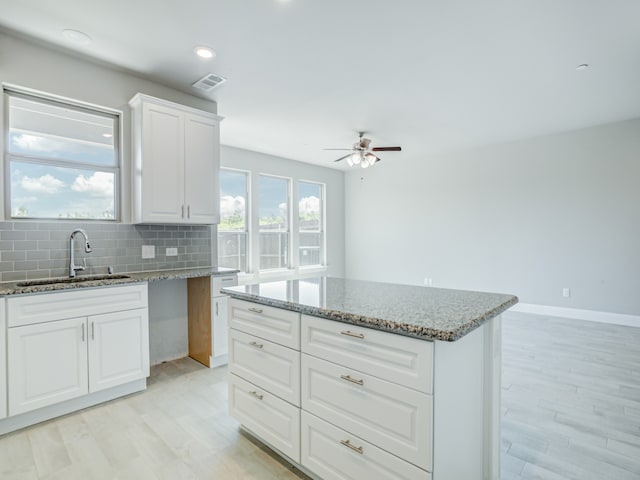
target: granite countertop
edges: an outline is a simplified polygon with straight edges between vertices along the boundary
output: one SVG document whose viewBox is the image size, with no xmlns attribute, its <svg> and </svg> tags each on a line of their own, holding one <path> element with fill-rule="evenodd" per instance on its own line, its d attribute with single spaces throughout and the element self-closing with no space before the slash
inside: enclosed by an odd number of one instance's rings
<svg viewBox="0 0 640 480">
<path fill-rule="evenodd" d="M 373 328 L 425 340 L 455 341 L 504 311 L 518 302 L 518 298 L 512 295 L 436 288 L 382 283 L 335 278 L 318 277 L 309 279 L 271 282 L 234 287 L 223 288 L 222 292 L 235 298 L 365 327 Z"/>
<path fill-rule="evenodd" d="M 111 276 L 107 275 L 78 275 L 77 279 L 82 281 L 75 281 L 64 283 L 67 279 L 61 278 L 62 283 L 58 283 L 39 285 L 27 285 L 32 282 L 38 282 L 42 280 L 30 280 L 14 282 L 0 282 L 0 296 L 20 294 L 25 294 L 82 288 L 92 288 L 115 285 L 163 280 L 181 279 L 210 276 L 221 276 L 240 272 L 237 270 L 220 267 L 208 267 L 206 268 L 195 268 L 129 273 L 116 273 Z M 93 280 L 83 280 L 86 278 L 93 278 Z"/>
</svg>

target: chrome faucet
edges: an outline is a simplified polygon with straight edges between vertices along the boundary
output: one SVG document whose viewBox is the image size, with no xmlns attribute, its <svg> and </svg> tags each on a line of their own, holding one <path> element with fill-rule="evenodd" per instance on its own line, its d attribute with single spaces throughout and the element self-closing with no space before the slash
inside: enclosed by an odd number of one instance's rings
<svg viewBox="0 0 640 480">
<path fill-rule="evenodd" d="M 85 270 L 86 266 L 86 258 L 83 257 L 83 265 L 81 266 L 75 265 L 74 242 L 76 234 L 80 233 L 84 237 L 85 243 L 84 249 L 85 253 L 91 253 L 92 251 L 87 234 L 83 229 L 75 229 L 71 234 L 69 243 L 70 253 L 69 276 L 71 278 L 76 278 L 76 272 L 79 271 Z"/>
</svg>

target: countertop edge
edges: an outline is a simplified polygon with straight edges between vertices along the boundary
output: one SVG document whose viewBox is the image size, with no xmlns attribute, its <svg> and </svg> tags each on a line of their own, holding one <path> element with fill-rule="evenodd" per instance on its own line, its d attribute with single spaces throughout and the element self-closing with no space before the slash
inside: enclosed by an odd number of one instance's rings
<svg viewBox="0 0 640 480">
<path fill-rule="evenodd" d="M 75 283 L 64 283 L 21 287 L 16 285 L 22 281 L 6 282 L 0 283 L 0 296 L 6 296 L 61 291 L 72 290 L 84 288 L 94 288 L 166 280 L 172 280 L 193 278 L 211 276 L 221 276 L 239 273 L 239 270 L 229 269 L 221 269 L 217 267 L 209 268 L 197 268 L 153 271 L 149 272 L 145 272 L 119 273 L 122 275 L 127 275 L 129 278 L 109 278 L 92 281 L 87 281 Z"/>
<path fill-rule="evenodd" d="M 518 297 L 514 296 L 492 309 L 485 312 L 482 316 L 468 320 L 464 325 L 454 330 L 443 330 L 426 327 L 420 327 L 408 323 L 396 322 L 386 319 L 371 317 L 317 307 L 313 307 L 274 299 L 266 299 L 262 297 L 246 293 L 242 293 L 222 288 L 221 292 L 235 299 L 253 302 L 268 306 L 284 309 L 304 314 L 355 325 L 428 341 L 437 340 L 451 342 L 458 340 L 493 318 L 499 315 L 518 302 Z"/>
</svg>

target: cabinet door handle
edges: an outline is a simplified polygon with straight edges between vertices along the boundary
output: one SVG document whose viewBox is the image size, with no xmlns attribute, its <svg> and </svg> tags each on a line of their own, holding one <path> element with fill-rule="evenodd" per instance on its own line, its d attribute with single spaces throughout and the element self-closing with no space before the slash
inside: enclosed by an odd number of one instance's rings
<svg viewBox="0 0 640 480">
<path fill-rule="evenodd" d="M 364 383 L 365 382 L 361 379 L 355 379 L 348 375 L 341 375 L 340 378 L 346 381 L 359 385 L 363 385 Z"/>
<path fill-rule="evenodd" d="M 188 205 L 187 208 L 187 218 L 191 219 L 190 218 L 190 205 Z"/>
<path fill-rule="evenodd" d="M 259 400 L 261 400 L 263 399 L 263 395 L 262 394 L 258 394 L 257 391 L 250 391 L 249 394 L 253 396 Z"/>
<path fill-rule="evenodd" d="M 95 340 L 95 322 L 91 322 L 91 339 L 92 341 Z"/>
<path fill-rule="evenodd" d="M 250 342 L 250 345 L 255 347 L 261 349 L 265 346 L 264 345 L 256 342 L 255 341 L 251 341 L 253 342 Z"/>
<path fill-rule="evenodd" d="M 84 322 L 81 326 L 81 341 L 84 342 L 85 342 L 85 326 Z"/>
<path fill-rule="evenodd" d="M 260 314 L 264 312 L 263 311 L 262 309 L 254 308 L 250 308 L 248 309 L 251 313 L 252 312 Z"/>
<path fill-rule="evenodd" d="M 216 300 L 215 305 L 215 315 L 218 316 L 219 314 L 219 304 Z"/>
<path fill-rule="evenodd" d="M 361 339 L 365 339 L 364 334 L 352 332 L 348 330 L 344 331 L 341 331 L 340 334 L 357 338 Z"/>
<path fill-rule="evenodd" d="M 356 452 L 360 454 L 363 454 L 363 446 L 357 447 L 355 445 L 351 444 L 349 440 L 341 440 L 340 443 L 345 446 Z"/>
<path fill-rule="evenodd" d="M 181 207 L 181 216 L 184 220 L 185 214 L 185 207 L 183 204 Z"/>
</svg>

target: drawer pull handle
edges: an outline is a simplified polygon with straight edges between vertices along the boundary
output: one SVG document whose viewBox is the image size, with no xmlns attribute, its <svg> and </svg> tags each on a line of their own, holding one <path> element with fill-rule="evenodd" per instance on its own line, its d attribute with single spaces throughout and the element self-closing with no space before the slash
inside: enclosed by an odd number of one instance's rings
<svg viewBox="0 0 640 480">
<path fill-rule="evenodd" d="M 263 395 L 257 393 L 257 391 L 250 391 L 249 394 L 253 396 L 259 400 L 261 400 L 263 399 Z"/>
<path fill-rule="evenodd" d="M 261 349 L 265 346 L 262 344 L 260 344 L 254 341 L 253 341 L 249 343 L 251 344 L 250 345 L 260 349 Z"/>
<path fill-rule="evenodd" d="M 254 308 L 250 308 L 248 309 L 251 313 L 252 312 L 260 314 L 264 312 L 263 311 L 262 309 Z"/>
<path fill-rule="evenodd" d="M 360 454 L 363 454 L 363 446 L 357 447 L 355 445 L 351 444 L 349 440 L 341 440 L 340 443 L 345 446 L 356 452 Z"/>
<path fill-rule="evenodd" d="M 361 378 L 360 380 L 352 378 L 351 376 L 347 375 L 341 375 L 340 378 L 346 381 L 359 385 L 364 385 L 364 382 Z"/>
<path fill-rule="evenodd" d="M 359 333 L 355 333 L 348 330 L 344 331 L 339 332 L 343 335 L 349 336 L 361 339 L 365 339 L 364 334 Z"/>
<path fill-rule="evenodd" d="M 232 281 L 235 279 L 232 277 L 228 277 L 226 278 L 222 278 L 221 281 L 223 282 L 227 282 Z"/>
</svg>

